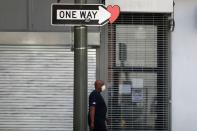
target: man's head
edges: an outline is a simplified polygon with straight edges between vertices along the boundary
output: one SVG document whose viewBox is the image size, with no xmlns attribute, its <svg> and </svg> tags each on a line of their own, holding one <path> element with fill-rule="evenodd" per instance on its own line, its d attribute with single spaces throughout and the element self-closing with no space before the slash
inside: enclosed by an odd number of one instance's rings
<svg viewBox="0 0 197 131">
<path fill-rule="evenodd" d="M 103 81 L 101 80 L 96 80 L 95 83 L 95 90 L 99 92 L 101 92 L 105 90 L 105 86 Z"/>
</svg>

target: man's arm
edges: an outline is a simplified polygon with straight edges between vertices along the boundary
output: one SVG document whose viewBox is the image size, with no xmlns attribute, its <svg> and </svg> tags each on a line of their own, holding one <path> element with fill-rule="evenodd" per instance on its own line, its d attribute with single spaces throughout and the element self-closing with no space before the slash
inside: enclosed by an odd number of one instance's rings
<svg viewBox="0 0 197 131">
<path fill-rule="evenodd" d="M 94 124 L 95 114 L 95 110 L 96 110 L 95 106 L 91 106 L 90 109 L 90 126 L 91 130 L 94 129 Z"/>
</svg>

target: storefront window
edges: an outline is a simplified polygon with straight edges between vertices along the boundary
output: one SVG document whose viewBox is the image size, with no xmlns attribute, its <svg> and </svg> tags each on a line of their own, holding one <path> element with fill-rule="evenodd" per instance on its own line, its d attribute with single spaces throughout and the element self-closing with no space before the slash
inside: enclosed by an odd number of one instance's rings
<svg viewBox="0 0 197 131">
<path fill-rule="evenodd" d="M 164 14 L 136 14 L 122 13 L 117 22 L 113 25 L 109 25 L 108 32 L 108 77 L 109 88 L 108 89 L 108 115 L 112 122 L 108 127 L 109 131 L 129 131 L 133 130 L 138 131 L 156 131 L 160 130 L 165 131 L 169 131 L 170 128 L 169 123 L 169 76 L 169 60 L 168 56 L 169 46 L 168 36 L 169 32 L 168 24 L 168 15 Z"/>
</svg>

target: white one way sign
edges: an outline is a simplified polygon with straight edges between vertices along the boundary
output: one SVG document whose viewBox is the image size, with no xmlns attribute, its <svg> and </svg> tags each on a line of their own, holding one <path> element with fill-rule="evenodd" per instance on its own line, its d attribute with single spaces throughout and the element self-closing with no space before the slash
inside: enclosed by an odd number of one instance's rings
<svg viewBox="0 0 197 131">
<path fill-rule="evenodd" d="M 104 5 L 99 4 L 97 5 L 67 5 L 57 4 L 53 4 L 52 7 L 52 25 L 79 25 L 96 26 L 100 26 L 105 24 L 108 23 L 108 19 L 111 17 L 111 13 L 107 11 L 107 10 Z"/>
</svg>

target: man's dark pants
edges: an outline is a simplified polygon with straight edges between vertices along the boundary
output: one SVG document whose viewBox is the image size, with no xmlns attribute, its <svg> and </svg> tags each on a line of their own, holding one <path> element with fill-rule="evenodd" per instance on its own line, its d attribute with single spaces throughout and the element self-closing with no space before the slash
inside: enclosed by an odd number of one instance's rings
<svg viewBox="0 0 197 131">
<path fill-rule="evenodd" d="M 105 121 L 101 121 L 103 122 L 95 122 L 95 129 L 93 130 L 89 130 L 92 131 L 107 131 L 107 130 L 106 126 Z"/>
</svg>

